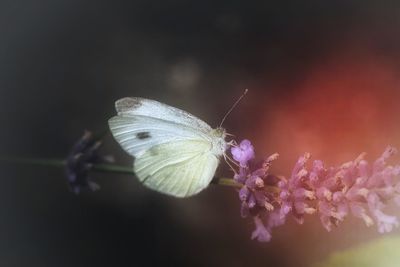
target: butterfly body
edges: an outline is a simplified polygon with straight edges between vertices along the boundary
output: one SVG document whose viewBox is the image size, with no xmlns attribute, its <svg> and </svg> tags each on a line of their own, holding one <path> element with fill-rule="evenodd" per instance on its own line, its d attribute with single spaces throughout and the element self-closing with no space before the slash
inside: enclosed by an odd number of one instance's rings
<svg viewBox="0 0 400 267">
<path fill-rule="evenodd" d="M 109 126 L 114 137 L 124 150 L 134 157 L 134 171 L 139 180 L 146 186 L 159 192 L 178 197 L 187 197 L 198 193 L 208 186 L 214 176 L 220 157 L 224 155 L 228 144 L 225 140 L 226 133 L 223 128 L 212 129 L 208 124 L 189 113 L 157 101 L 133 97 L 120 99 L 116 103 L 116 108 L 118 115 L 109 120 Z"/>
</svg>

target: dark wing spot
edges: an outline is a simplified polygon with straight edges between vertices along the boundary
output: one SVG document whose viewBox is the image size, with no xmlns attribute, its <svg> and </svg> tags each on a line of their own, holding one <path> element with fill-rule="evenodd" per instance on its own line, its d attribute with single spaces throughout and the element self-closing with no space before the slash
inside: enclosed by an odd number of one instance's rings
<svg viewBox="0 0 400 267">
<path fill-rule="evenodd" d="M 138 132 L 136 135 L 137 138 L 142 140 L 143 139 L 147 139 L 151 137 L 150 133 L 148 132 Z"/>
</svg>

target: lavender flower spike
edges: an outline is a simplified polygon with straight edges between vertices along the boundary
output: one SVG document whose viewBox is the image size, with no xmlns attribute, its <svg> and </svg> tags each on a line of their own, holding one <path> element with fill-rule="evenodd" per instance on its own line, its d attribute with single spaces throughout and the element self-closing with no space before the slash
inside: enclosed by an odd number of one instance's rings
<svg viewBox="0 0 400 267">
<path fill-rule="evenodd" d="M 290 215 L 300 224 L 304 222 L 306 215 L 319 215 L 322 225 L 330 232 L 350 215 L 362 219 L 367 226 L 376 225 L 379 233 L 389 232 L 400 225 L 399 219 L 395 216 L 386 214 L 384 210 L 391 201 L 400 207 L 400 164 L 392 166 L 387 165 L 387 161 L 397 150 L 389 146 L 382 155 L 371 165 L 364 158 L 365 152 L 354 160 L 337 167 L 326 168 L 321 160 L 315 160 L 311 167 L 307 167 L 310 156 L 308 153 L 298 159 L 289 178 L 269 174 L 270 163 L 277 158 L 277 154 L 272 155 L 257 168 L 253 168 L 254 149 L 249 140 L 243 140 L 238 147 L 231 148 L 231 152 L 234 158 L 239 164 L 239 170 L 233 179 L 243 187 L 239 190 L 239 198 L 242 203 L 241 208 L 242 217 L 252 216 L 256 227 L 252 234 L 252 238 L 264 242 L 271 240 L 272 229 L 285 223 L 286 219 Z"/>
</svg>

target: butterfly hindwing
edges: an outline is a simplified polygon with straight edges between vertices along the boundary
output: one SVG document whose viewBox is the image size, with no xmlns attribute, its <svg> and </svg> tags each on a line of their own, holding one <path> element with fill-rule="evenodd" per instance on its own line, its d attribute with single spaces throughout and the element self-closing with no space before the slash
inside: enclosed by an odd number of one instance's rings
<svg viewBox="0 0 400 267">
<path fill-rule="evenodd" d="M 187 197 L 195 194 L 207 187 L 213 177 L 219 162 L 218 158 L 210 152 L 210 143 L 199 140 L 195 141 L 188 140 L 156 145 L 135 160 L 134 165 L 135 172 L 140 181 L 145 185 L 150 188 L 160 192 L 179 197 Z"/>
</svg>

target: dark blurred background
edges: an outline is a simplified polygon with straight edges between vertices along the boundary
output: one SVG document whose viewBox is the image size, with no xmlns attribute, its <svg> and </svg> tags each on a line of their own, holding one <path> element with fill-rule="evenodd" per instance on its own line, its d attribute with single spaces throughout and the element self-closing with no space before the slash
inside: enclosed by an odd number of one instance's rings
<svg viewBox="0 0 400 267">
<path fill-rule="evenodd" d="M 233 1 L 155 1 L 1 0 L 0 5 L 0 155 L 63 158 L 85 129 L 101 131 L 107 127 L 107 119 L 114 115 L 114 101 L 124 96 L 140 96 L 154 99 L 187 110 L 216 127 L 227 110 L 247 87 L 250 92 L 225 122 L 225 128 L 238 139 L 247 138 L 253 141 L 259 158 L 279 151 L 281 156 L 271 169 L 277 174 L 289 175 L 297 157 L 307 151 L 331 165 L 336 165 L 354 158 L 365 150 L 372 161 L 389 144 L 400 146 L 399 112 L 400 5 L 399 1 Z M 290 222 L 274 231 L 272 241 L 265 244 L 250 240 L 253 222 L 240 218 L 238 197 L 233 189 L 213 186 L 191 199 L 174 199 L 144 189 L 134 177 L 110 174 L 92 174 L 102 188 L 99 192 L 75 195 L 68 191 L 62 169 L 0 164 L 0 266 L 306 266 L 325 257 L 333 251 L 358 244 L 377 236 L 375 227 L 368 228 L 359 220 L 348 220 L 331 234 L 324 231 L 317 218 L 307 217 L 303 226 Z M 114 155 L 119 163 L 129 165 L 132 161 L 109 136 L 105 140 L 103 153 Z M 222 164 L 219 174 L 229 174 L 226 164 Z"/>
</svg>

